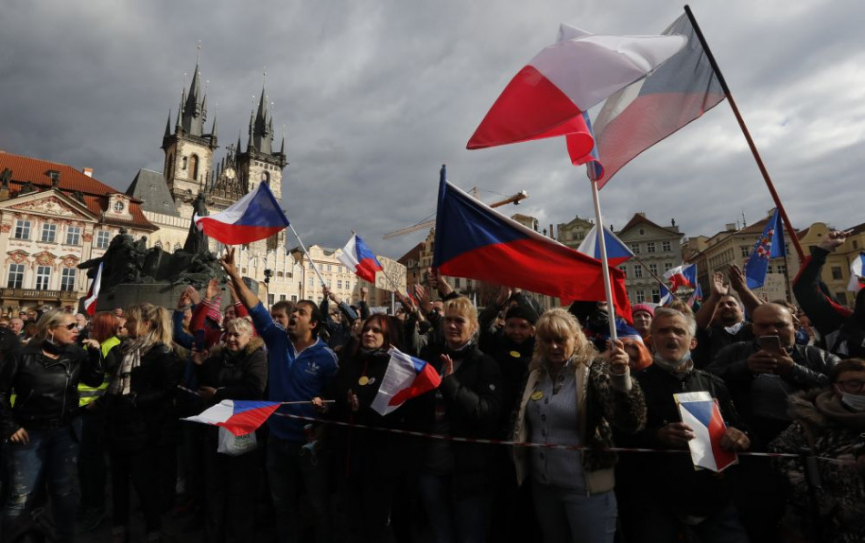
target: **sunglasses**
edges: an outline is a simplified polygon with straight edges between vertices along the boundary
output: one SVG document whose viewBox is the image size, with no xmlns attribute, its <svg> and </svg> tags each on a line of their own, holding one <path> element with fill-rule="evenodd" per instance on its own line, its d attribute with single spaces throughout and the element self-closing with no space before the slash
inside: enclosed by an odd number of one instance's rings
<svg viewBox="0 0 865 543">
<path fill-rule="evenodd" d="M 70 331 L 71 331 L 77 328 L 77 323 L 70 323 L 70 324 L 63 326 L 57 326 L 60 327 L 65 328 Z"/>
</svg>

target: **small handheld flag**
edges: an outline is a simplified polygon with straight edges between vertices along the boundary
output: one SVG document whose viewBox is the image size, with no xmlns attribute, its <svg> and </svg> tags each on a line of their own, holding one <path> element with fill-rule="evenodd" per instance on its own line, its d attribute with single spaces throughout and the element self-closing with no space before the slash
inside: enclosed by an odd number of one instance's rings
<svg viewBox="0 0 865 543">
<path fill-rule="evenodd" d="M 860 290 L 865 286 L 865 253 L 861 253 L 855 257 L 851 263 L 850 268 L 850 279 L 848 283 L 848 291 L 858 292 Z"/>
<path fill-rule="evenodd" d="M 607 251 L 608 262 L 610 266 L 616 266 L 634 257 L 633 252 L 616 236 L 605 225 L 604 230 L 604 238 Z M 594 225 L 587 234 L 583 241 L 577 249 L 578 252 L 585 254 L 597 260 L 601 260 L 600 247 L 598 241 L 598 237 L 597 225 Z"/>
<path fill-rule="evenodd" d="M 105 262 L 101 262 L 98 268 L 97 273 L 91 285 L 86 298 L 83 304 L 86 312 L 89 316 L 93 316 L 96 311 L 98 296 L 101 286 L 101 281 L 104 263 Z"/>
<path fill-rule="evenodd" d="M 705 468 L 718 473 L 731 465 L 738 463 L 738 459 L 735 453 L 724 451 L 720 446 L 721 440 L 725 434 L 727 428 L 715 399 L 706 391 L 674 394 L 674 398 L 678 407 L 682 418 L 682 422 L 690 426 L 696 437 L 688 442 L 695 468 Z"/>
<path fill-rule="evenodd" d="M 266 183 L 262 182 L 252 191 L 220 213 L 204 217 L 192 216 L 197 228 L 208 236 L 226 245 L 237 245 L 249 243 L 270 237 L 289 226 L 289 222 L 278 202 Z"/>
<path fill-rule="evenodd" d="M 388 366 L 383 377 L 376 396 L 371 404 L 371 408 L 383 416 L 397 409 L 406 401 L 436 388 L 441 384 L 441 377 L 431 365 L 424 361 L 401 352 L 395 348 L 389 350 L 390 358 Z"/>
<path fill-rule="evenodd" d="M 196 422 L 223 427 L 236 436 L 246 435 L 256 430 L 266 421 L 269 416 L 279 408 L 281 402 L 255 401 L 223 400 L 222 402 L 205 410 L 199 415 L 182 419 L 188 421 Z"/>
<path fill-rule="evenodd" d="M 384 269 L 374 254 L 358 235 L 354 234 L 336 258 L 350 269 L 359 277 L 371 283 L 375 283 L 376 272 Z"/>
<path fill-rule="evenodd" d="M 674 294 L 670 290 L 665 284 L 660 284 L 659 292 L 660 296 L 659 304 L 662 308 L 666 306 L 673 302 L 674 298 Z"/>
<path fill-rule="evenodd" d="M 755 289 L 763 286 L 768 272 L 769 260 L 773 258 L 786 256 L 786 252 L 782 220 L 777 207 L 774 213 L 764 228 L 745 264 L 743 272 L 745 273 L 748 288 Z"/>
<path fill-rule="evenodd" d="M 697 282 L 697 271 L 696 264 L 684 264 L 668 270 L 664 275 L 664 278 L 670 280 L 671 283 L 670 292 L 674 293 L 677 292 L 679 287 L 683 287 L 696 288 Z"/>
</svg>

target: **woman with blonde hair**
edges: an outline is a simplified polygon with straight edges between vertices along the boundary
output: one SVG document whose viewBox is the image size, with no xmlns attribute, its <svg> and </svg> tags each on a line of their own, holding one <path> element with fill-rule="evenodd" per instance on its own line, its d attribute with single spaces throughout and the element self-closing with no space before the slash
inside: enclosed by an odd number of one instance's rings
<svg viewBox="0 0 865 543">
<path fill-rule="evenodd" d="M 615 454 L 603 450 L 613 446 L 611 425 L 625 432 L 636 432 L 645 423 L 646 409 L 642 393 L 637 383 L 631 380 L 628 359 L 621 341 L 615 341 L 608 360 L 602 359 L 583 333 L 575 316 L 563 309 L 554 309 L 543 313 L 536 326 L 536 346 L 525 387 L 522 394 L 513 435 L 513 441 L 585 447 L 581 450 L 535 447 L 514 449 L 518 482 L 522 484 L 529 476 L 537 515 L 546 543 L 571 542 L 612 542 L 615 534 L 617 510 L 613 491 Z"/>
<path fill-rule="evenodd" d="M 37 323 L 35 335 L 28 345 L 15 351 L 0 364 L 0 439 L 4 440 L 4 455 L 9 469 L 8 494 L 3 511 L 2 533 L 4 537 L 13 540 L 23 527 L 19 524 L 29 518 L 29 510 L 43 483 L 47 483 L 56 527 L 57 541 L 68 542 L 74 540 L 77 499 L 76 484 L 76 463 L 81 422 L 77 415 L 79 381 L 95 387 L 102 382 L 103 376 L 99 344 L 91 339 L 83 341 L 87 351 L 76 345 L 78 334 L 77 322 L 71 313 L 55 310 L 44 314 Z M 13 388 L 17 396 L 14 406 L 10 403 Z"/>
<path fill-rule="evenodd" d="M 113 506 L 113 519 L 112 542 L 121 543 L 129 540 L 129 504 L 130 480 L 138 493 L 145 519 L 148 541 L 159 541 L 161 537 L 161 508 L 158 483 L 160 479 L 157 459 L 159 442 L 164 426 L 172 412 L 172 397 L 179 381 L 182 368 L 172 351 L 171 325 L 168 310 L 148 303 L 130 307 L 124 313 L 129 338 L 120 346 L 120 360 L 105 397 L 107 405 L 107 434 L 110 440 L 109 451 L 111 462 Z"/>
<path fill-rule="evenodd" d="M 445 302 L 441 324 L 444 341 L 431 343 L 421 352 L 421 358 L 434 366 L 442 376 L 441 385 L 434 391 L 418 398 L 420 411 L 434 434 L 470 438 L 495 438 L 502 406 L 502 384 L 498 363 L 478 349 L 476 337 L 479 327 L 476 308 L 466 297 L 458 297 Z M 488 445 L 432 440 L 426 449 L 418 476 L 418 487 L 421 500 L 426 510 L 435 543 L 485 541 L 488 532 L 494 480 L 492 450 Z"/>
</svg>

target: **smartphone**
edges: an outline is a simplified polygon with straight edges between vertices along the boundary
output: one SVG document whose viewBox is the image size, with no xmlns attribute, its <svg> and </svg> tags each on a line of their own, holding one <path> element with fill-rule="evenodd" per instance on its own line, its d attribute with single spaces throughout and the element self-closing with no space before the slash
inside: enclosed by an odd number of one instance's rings
<svg viewBox="0 0 865 543">
<path fill-rule="evenodd" d="M 761 349 L 765 351 L 772 352 L 778 354 L 784 354 L 784 349 L 782 348 L 779 336 L 775 335 L 769 335 L 767 336 L 762 336 L 758 337 L 758 343 Z"/>
<path fill-rule="evenodd" d="M 194 338 L 195 348 L 197 351 L 202 352 L 206 349 L 206 334 L 204 330 L 196 330 L 194 334 Z"/>
</svg>

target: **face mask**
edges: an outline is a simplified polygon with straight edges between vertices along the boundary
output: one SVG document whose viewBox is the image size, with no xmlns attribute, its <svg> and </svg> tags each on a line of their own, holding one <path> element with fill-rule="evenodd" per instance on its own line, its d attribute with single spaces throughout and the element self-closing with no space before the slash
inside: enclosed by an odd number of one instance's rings
<svg viewBox="0 0 865 543">
<path fill-rule="evenodd" d="M 653 362 L 665 369 L 673 371 L 680 369 L 690 361 L 691 361 L 691 351 L 687 351 L 679 360 L 670 362 L 657 353 L 653 354 Z"/>
<path fill-rule="evenodd" d="M 841 402 L 848 407 L 854 411 L 859 412 L 865 412 L 865 396 L 852 394 L 848 393 L 841 393 Z"/>
</svg>

